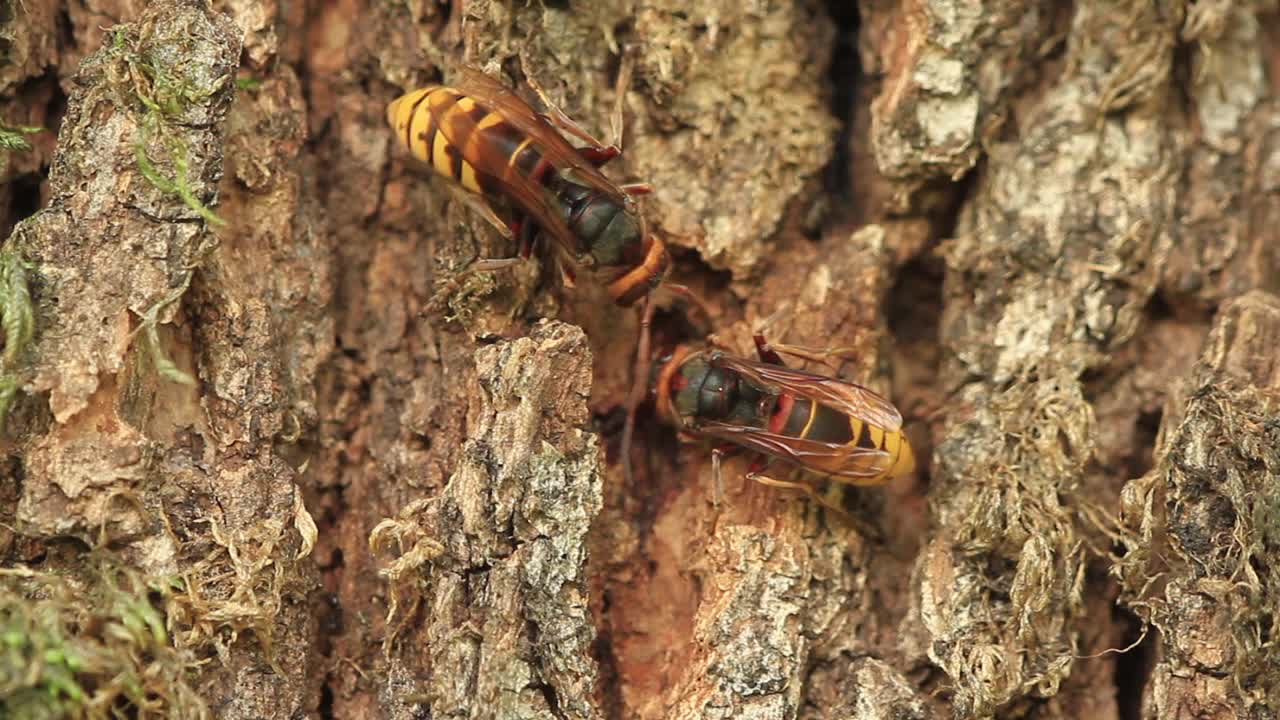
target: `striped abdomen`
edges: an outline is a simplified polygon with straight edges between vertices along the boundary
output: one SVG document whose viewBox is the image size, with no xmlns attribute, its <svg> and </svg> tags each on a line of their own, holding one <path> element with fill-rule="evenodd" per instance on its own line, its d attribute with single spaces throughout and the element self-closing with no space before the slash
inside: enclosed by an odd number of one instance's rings
<svg viewBox="0 0 1280 720">
<path fill-rule="evenodd" d="M 504 167 L 506 183 L 516 182 L 524 178 L 534 179 L 545 172 L 547 165 L 533 140 L 503 119 L 501 115 L 483 106 L 461 92 L 445 86 L 433 85 L 403 95 L 388 106 L 387 118 L 397 138 L 417 158 L 429 164 L 439 173 L 457 182 L 470 191 L 482 194 L 500 193 L 503 183 L 491 174 L 475 167 Z"/>
<path fill-rule="evenodd" d="M 627 307 L 648 294 L 664 277 L 671 261 L 663 242 L 645 232 L 640 218 L 621 203 L 621 194 L 601 191 L 602 176 L 595 185 L 579 183 L 582 169 L 596 170 L 568 144 L 558 156 L 565 167 L 558 167 L 548 158 L 556 155 L 542 144 L 564 142 L 558 134 L 539 138 L 522 130 L 496 111 L 459 90 L 435 84 L 404 95 L 388 105 L 387 118 L 398 140 L 418 158 L 472 192 L 505 200 L 526 216 L 522 220 L 537 225 L 579 262 L 608 273 L 605 279 L 614 302 Z M 564 161 L 564 152 L 572 156 L 572 161 Z M 557 132 L 548 125 L 547 133 Z"/>
<path fill-rule="evenodd" d="M 770 430 L 780 434 L 814 441 L 846 445 L 871 450 L 882 450 L 890 456 L 886 471 L 866 480 L 868 484 L 911 472 L 914 468 L 914 457 L 900 430 L 890 431 L 833 409 L 828 406 L 809 399 L 788 394 L 780 397 L 774 415 L 770 420 Z"/>
</svg>

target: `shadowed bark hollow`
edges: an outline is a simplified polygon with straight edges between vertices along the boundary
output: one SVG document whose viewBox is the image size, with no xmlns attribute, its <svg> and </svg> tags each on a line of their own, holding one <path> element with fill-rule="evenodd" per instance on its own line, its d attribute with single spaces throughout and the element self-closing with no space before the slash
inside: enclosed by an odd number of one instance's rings
<svg viewBox="0 0 1280 720">
<path fill-rule="evenodd" d="M 375 0 L 16 0 L 0 5 L 0 322 L 0 717 L 361 718 L 1102 718 L 1270 718 L 1280 713 L 1280 576 L 1280 242 L 1280 7 L 1272 0 L 1057 3 L 738 0 Z M 841 494 L 847 519 L 803 497 L 746 480 L 744 460 L 728 461 L 718 488 L 707 447 L 683 445 L 643 408 L 627 481 L 619 453 L 640 317 L 615 305 L 587 271 L 565 290 L 546 256 L 497 273 L 458 274 L 478 258 L 508 257 L 516 250 L 393 139 L 385 105 L 405 90 L 452 78 L 459 64 L 478 66 L 530 98 L 530 79 L 595 135 L 609 138 L 613 107 L 624 109 L 623 156 L 607 166 L 612 178 L 654 185 L 640 207 L 674 255 L 673 279 L 700 295 L 709 314 L 660 293 L 653 328 L 658 347 L 706 336 L 746 356 L 758 328 L 778 342 L 844 351 L 812 368 L 881 390 L 900 408 L 920 466 L 912 476 Z"/>
</svg>

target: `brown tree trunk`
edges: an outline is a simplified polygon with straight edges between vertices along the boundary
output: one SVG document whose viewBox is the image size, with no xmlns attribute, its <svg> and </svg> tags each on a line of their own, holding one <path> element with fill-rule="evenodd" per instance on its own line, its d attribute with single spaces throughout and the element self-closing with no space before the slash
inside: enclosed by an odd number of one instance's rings
<svg viewBox="0 0 1280 720">
<path fill-rule="evenodd" d="M 0 717 L 433 718 L 1268 718 L 1280 713 L 1280 529 L 1280 36 L 1280 9 L 1272 0 L 974 4 L 819 0 L 375 0 L 11 0 L 0 8 L 0 416 Z M 472 261 L 515 250 L 392 139 L 384 108 L 397 94 L 475 64 L 525 93 L 532 77 L 573 118 L 606 137 L 625 54 L 636 63 L 624 100 L 624 155 L 608 172 L 655 185 L 642 209 L 676 255 L 674 278 L 705 299 L 716 339 L 746 355 L 756 327 L 789 344 L 853 349 L 830 373 L 883 390 L 901 409 L 921 467 L 912 477 L 843 494 L 852 521 L 787 492 L 747 481 L 735 459 L 716 490 L 707 447 L 681 446 L 650 412 L 641 412 L 629 483 L 620 466 L 622 407 L 631 386 L 638 314 L 614 307 L 588 273 L 562 291 L 546 259 L 498 273 L 457 276 Z M 697 341 L 706 317 L 662 297 L 654 337 Z"/>
</svg>

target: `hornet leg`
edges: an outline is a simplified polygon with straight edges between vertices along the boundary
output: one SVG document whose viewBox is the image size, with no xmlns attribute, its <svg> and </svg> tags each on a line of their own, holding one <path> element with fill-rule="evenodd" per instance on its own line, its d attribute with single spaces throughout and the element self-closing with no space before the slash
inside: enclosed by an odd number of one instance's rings
<svg viewBox="0 0 1280 720">
<path fill-rule="evenodd" d="M 757 472 L 747 474 L 747 478 L 768 486 L 801 491 L 811 499 L 832 511 L 847 520 L 851 518 L 849 514 L 842 508 L 834 504 L 817 492 L 812 485 L 803 482 L 779 480 Z"/>
<path fill-rule="evenodd" d="M 618 156 L 622 151 L 616 144 L 606 145 L 594 137 L 580 125 L 561 110 L 549 97 L 533 76 L 526 73 L 525 79 L 543 104 L 545 111 L 542 115 L 547 121 L 566 133 L 588 144 L 589 150 L 593 151 L 594 156 L 583 155 L 589 160 L 596 162 L 592 157 L 601 157 L 608 156 L 600 164 Z"/>
<path fill-rule="evenodd" d="M 639 195 L 646 195 L 652 193 L 654 189 L 652 185 L 648 183 L 630 183 L 624 184 L 619 187 L 625 194 L 634 196 Z"/>
<path fill-rule="evenodd" d="M 511 239 L 514 235 L 514 231 L 511 225 L 501 219 L 489 204 L 483 198 L 450 183 L 444 185 L 449 188 L 455 199 L 461 202 L 488 222 L 506 239 Z"/>
<path fill-rule="evenodd" d="M 782 366 L 786 366 L 781 357 L 770 344 L 766 341 L 762 332 L 758 332 L 753 335 L 753 340 L 756 347 L 757 354 L 761 361 L 767 363 Z"/>
<path fill-rule="evenodd" d="M 637 344 L 633 384 L 627 403 L 627 411 L 622 440 L 622 454 L 624 477 L 628 485 L 631 486 L 632 472 L 630 457 L 630 449 L 634 433 L 635 417 L 648 385 L 648 372 L 650 349 L 650 327 L 655 306 L 651 295 L 646 295 L 641 313 L 640 334 Z"/>
<path fill-rule="evenodd" d="M 723 482 L 721 469 L 723 460 L 733 457 L 742 453 L 742 447 L 726 443 L 712 449 L 713 501 L 713 505 L 718 507 L 723 496 Z"/>
</svg>

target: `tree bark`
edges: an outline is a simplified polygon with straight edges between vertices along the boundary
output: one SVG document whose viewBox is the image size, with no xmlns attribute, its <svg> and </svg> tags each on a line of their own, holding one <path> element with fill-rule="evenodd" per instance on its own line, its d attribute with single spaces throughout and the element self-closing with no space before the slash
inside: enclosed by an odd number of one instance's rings
<svg viewBox="0 0 1280 720">
<path fill-rule="evenodd" d="M 0 714 L 14 717 L 421 718 L 1268 718 L 1280 712 L 1279 604 L 1280 294 L 1280 9 L 1274 1 L 1033 3 L 751 1 L 255 0 L 16 0 L 0 9 L 0 280 L 0 456 Z M 852 519 L 744 477 L 741 461 L 728 462 L 717 488 L 707 447 L 679 445 L 651 412 L 642 410 L 628 483 L 618 448 L 640 324 L 583 271 L 573 290 L 558 289 L 547 257 L 501 273 L 458 274 L 474 261 L 515 250 L 396 143 L 384 120 L 388 101 L 470 63 L 526 94 L 532 78 L 567 114 L 607 139 L 622 66 L 635 66 L 623 96 L 624 154 L 607 172 L 655 186 L 641 208 L 676 256 L 672 280 L 692 287 L 711 315 L 661 296 L 653 330 L 659 345 L 706 335 L 747 356 L 754 329 L 791 344 L 845 349 L 824 371 L 881 390 L 901 408 L 920 466 L 913 476 L 842 494 Z"/>
</svg>

